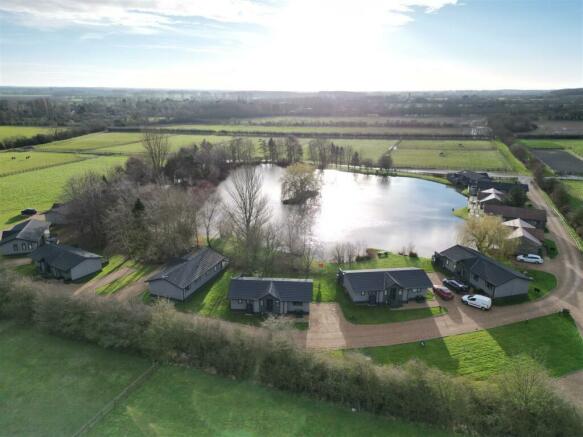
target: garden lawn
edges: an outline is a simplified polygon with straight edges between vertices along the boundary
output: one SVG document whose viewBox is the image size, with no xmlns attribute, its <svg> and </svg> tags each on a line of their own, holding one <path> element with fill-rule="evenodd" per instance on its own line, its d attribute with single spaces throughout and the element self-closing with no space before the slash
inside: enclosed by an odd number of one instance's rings
<svg viewBox="0 0 583 437">
<path fill-rule="evenodd" d="M 230 310 L 230 302 L 228 298 L 229 283 L 234 273 L 230 269 L 223 272 L 217 277 L 212 280 L 201 289 L 197 291 L 187 301 L 180 303 L 176 303 L 176 307 L 179 311 L 196 313 L 203 316 L 221 319 L 241 323 L 255 325 L 260 325 L 264 318 L 257 315 L 248 315 L 241 312 L 234 312 Z"/>
<path fill-rule="evenodd" d="M 469 217 L 469 212 L 468 207 L 464 207 L 456 209 L 452 213 L 453 215 L 464 220 L 467 220 Z"/>
<path fill-rule="evenodd" d="M 103 286 L 96 289 L 96 293 L 100 295 L 111 295 L 128 286 L 143 279 L 155 270 L 156 266 L 150 265 L 144 265 L 134 261 L 127 261 L 109 270 L 110 272 L 122 266 L 131 268 L 133 271 Z"/>
<path fill-rule="evenodd" d="M 15 222 L 21 219 L 19 213 L 22 209 L 31 207 L 40 211 L 50 208 L 52 204 L 60 199 L 64 186 L 71 177 L 80 175 L 90 170 L 103 173 L 117 165 L 123 165 L 126 159 L 125 157 L 102 157 L 75 162 L 41 170 L 2 177 L 0 179 L 0 226 Z"/>
<path fill-rule="evenodd" d="M 524 145 L 531 148 L 547 148 L 564 149 L 568 150 L 581 157 L 583 157 L 583 140 L 579 139 L 521 139 L 520 142 Z"/>
<path fill-rule="evenodd" d="M 52 132 L 52 128 L 29 126 L 12 126 L 4 125 L 0 127 L 0 141 L 10 138 L 27 137 L 32 137 L 38 134 L 49 134 Z"/>
<path fill-rule="evenodd" d="M 57 166 L 63 164 L 80 161 L 88 157 L 67 153 L 61 153 L 23 152 L 16 152 L 12 151 L 8 152 L 0 153 L 0 177 L 12 174 L 20 173 L 33 170 Z"/>
<path fill-rule="evenodd" d="M 108 351 L 92 345 L 63 339 L 43 334 L 25 326 L 17 325 L 12 322 L 0 321 L 0 434 L 7 436 L 57 436 L 72 435 L 107 403 L 150 366 L 148 361 L 134 356 Z"/>
<path fill-rule="evenodd" d="M 468 376 L 479 381 L 505 370 L 508 363 L 515 357 L 539 360 L 552 376 L 560 376 L 583 368 L 583 340 L 570 316 L 557 314 L 540 318 L 491 329 L 426 341 L 424 347 L 419 343 L 361 349 L 361 352 L 370 357 L 378 364 L 402 364 L 414 358 L 452 374 Z"/>
<path fill-rule="evenodd" d="M 348 410 L 300 396 L 270 389 L 246 382 L 237 382 L 190 369 L 166 366 L 159 369 L 142 388 L 133 393 L 124 403 L 117 407 L 89 433 L 95 436 L 141 436 L 145 435 L 174 436 L 334 436 L 444 436 L 449 434 L 424 426 L 409 424 L 364 413 L 353 413 Z"/>
<path fill-rule="evenodd" d="M 497 150 L 450 150 L 446 149 L 442 150 L 433 148 L 429 149 L 411 149 L 398 147 L 392 154 L 395 167 L 400 168 L 423 168 L 450 169 L 489 170 L 509 171 L 514 169 Z"/>
</svg>

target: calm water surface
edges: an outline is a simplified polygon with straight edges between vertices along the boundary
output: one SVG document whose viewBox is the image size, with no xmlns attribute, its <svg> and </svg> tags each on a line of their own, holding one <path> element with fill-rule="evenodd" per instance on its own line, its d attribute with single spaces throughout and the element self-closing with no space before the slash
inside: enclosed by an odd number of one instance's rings
<svg viewBox="0 0 583 437">
<path fill-rule="evenodd" d="M 395 252 L 412 243 L 421 256 L 431 256 L 435 250 L 443 250 L 456 242 L 458 230 L 463 221 L 452 215 L 452 210 L 466 205 L 466 198 L 451 188 L 437 183 L 419 179 L 403 177 L 381 178 L 383 177 L 348 173 L 330 169 L 323 171 L 322 178 L 323 184 L 315 215 L 313 238 L 323 246 L 327 255 L 336 242 L 364 242 L 366 246 L 384 249 Z M 261 165 L 264 195 L 268 198 L 273 221 L 283 220 L 293 206 L 283 205 L 280 198 L 282 168 L 270 165 Z M 228 179 L 219 186 L 219 191 L 225 196 L 225 188 L 230 183 Z"/>
</svg>

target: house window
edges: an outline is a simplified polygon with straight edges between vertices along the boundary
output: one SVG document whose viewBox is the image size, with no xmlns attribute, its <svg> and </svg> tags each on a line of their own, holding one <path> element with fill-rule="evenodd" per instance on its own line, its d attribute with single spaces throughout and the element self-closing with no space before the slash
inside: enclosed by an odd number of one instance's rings
<svg viewBox="0 0 583 437">
<path fill-rule="evenodd" d="M 18 252 L 18 244 L 13 244 L 13 251 Z"/>
<path fill-rule="evenodd" d="M 473 280 L 477 282 L 478 280 L 479 282 L 479 276 L 475 274 L 473 276 Z"/>
<path fill-rule="evenodd" d="M 26 250 L 26 243 L 22 243 L 22 249 L 25 250 Z"/>
<path fill-rule="evenodd" d="M 243 299 L 239 299 L 238 302 L 239 304 L 243 304 L 244 302 L 244 300 Z"/>
</svg>

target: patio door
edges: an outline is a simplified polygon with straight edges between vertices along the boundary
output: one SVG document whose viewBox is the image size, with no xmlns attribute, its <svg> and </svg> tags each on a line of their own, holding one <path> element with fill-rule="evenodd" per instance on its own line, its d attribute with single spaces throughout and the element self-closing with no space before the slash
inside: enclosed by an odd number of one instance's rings
<svg viewBox="0 0 583 437">
<path fill-rule="evenodd" d="M 375 305 L 377 302 L 376 297 L 376 293 L 369 293 L 369 304 L 371 305 Z"/>
</svg>

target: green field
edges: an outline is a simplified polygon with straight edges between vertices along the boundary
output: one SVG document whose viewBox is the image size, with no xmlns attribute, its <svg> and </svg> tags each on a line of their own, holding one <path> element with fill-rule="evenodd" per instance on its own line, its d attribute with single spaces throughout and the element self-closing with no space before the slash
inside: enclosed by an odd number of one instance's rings
<svg viewBox="0 0 583 437">
<path fill-rule="evenodd" d="M 100 157 L 50 168 L 7 176 L 0 178 L 0 224 L 2 225 L 14 222 L 20 218 L 19 213 L 24 208 L 31 207 L 41 211 L 48 208 L 61 197 L 64 185 L 71 177 L 79 175 L 91 170 L 99 172 L 104 172 L 117 165 L 122 165 L 125 161 L 126 157 Z"/>
<path fill-rule="evenodd" d="M 37 146 L 37 150 L 58 151 L 76 151 L 85 152 L 108 147 L 140 142 L 142 137 L 142 133 L 112 133 L 100 132 L 72 138 L 65 140 L 53 142 Z"/>
<path fill-rule="evenodd" d="M 0 177 L 32 170 L 40 169 L 83 160 L 88 158 L 79 155 L 68 153 L 53 153 L 31 152 L 4 152 L 0 154 Z"/>
<path fill-rule="evenodd" d="M 213 376 L 191 369 L 167 366 L 162 366 L 93 428 L 90 435 L 161 435 L 165 436 L 188 435 L 239 435 L 252 436 L 275 435 L 376 435 L 400 436 L 451 435 L 428 427 L 401 422 L 364 413 L 353 413 L 343 408 L 251 384 Z M 151 365 L 147 360 L 131 355 L 105 350 L 93 345 L 63 339 L 40 333 L 30 328 L 3 321 L 0 325 L 0 348 L 2 355 L 0 362 L 0 435 L 50 436 L 73 435 L 115 397 Z"/>
<path fill-rule="evenodd" d="M 0 393 L 0 434 L 8 436 L 23 435 L 53 436 L 73 434 L 126 386 L 149 367 L 150 363 L 134 356 L 110 352 L 92 345 L 74 342 L 39 333 L 28 327 L 2 321 L 0 325 Z"/>
<path fill-rule="evenodd" d="M 575 180 L 565 180 L 561 182 L 565 185 L 565 186 L 570 197 L 570 202 L 572 207 L 576 209 L 577 208 L 583 206 L 583 181 Z"/>
<path fill-rule="evenodd" d="M 554 148 L 570 150 L 572 152 L 581 157 L 583 157 L 583 140 L 579 139 L 521 139 L 520 142 L 524 145 L 531 148 Z"/>
<path fill-rule="evenodd" d="M 379 364 L 400 364 L 414 358 L 452 374 L 468 376 L 474 379 L 482 380 L 503 370 L 513 357 L 529 357 L 540 361 L 552 376 L 560 376 L 583 368 L 583 339 L 580 335 L 575 324 L 570 317 L 559 314 L 553 315 L 500 327 L 476 332 L 426 341 L 424 346 L 418 343 L 362 349 L 361 351 Z"/>
<path fill-rule="evenodd" d="M 24 126 L 0 126 L 0 141 L 10 138 L 26 137 L 30 137 L 34 136 L 38 134 L 47 134 L 51 133 L 52 129 L 44 127 Z"/>
</svg>

